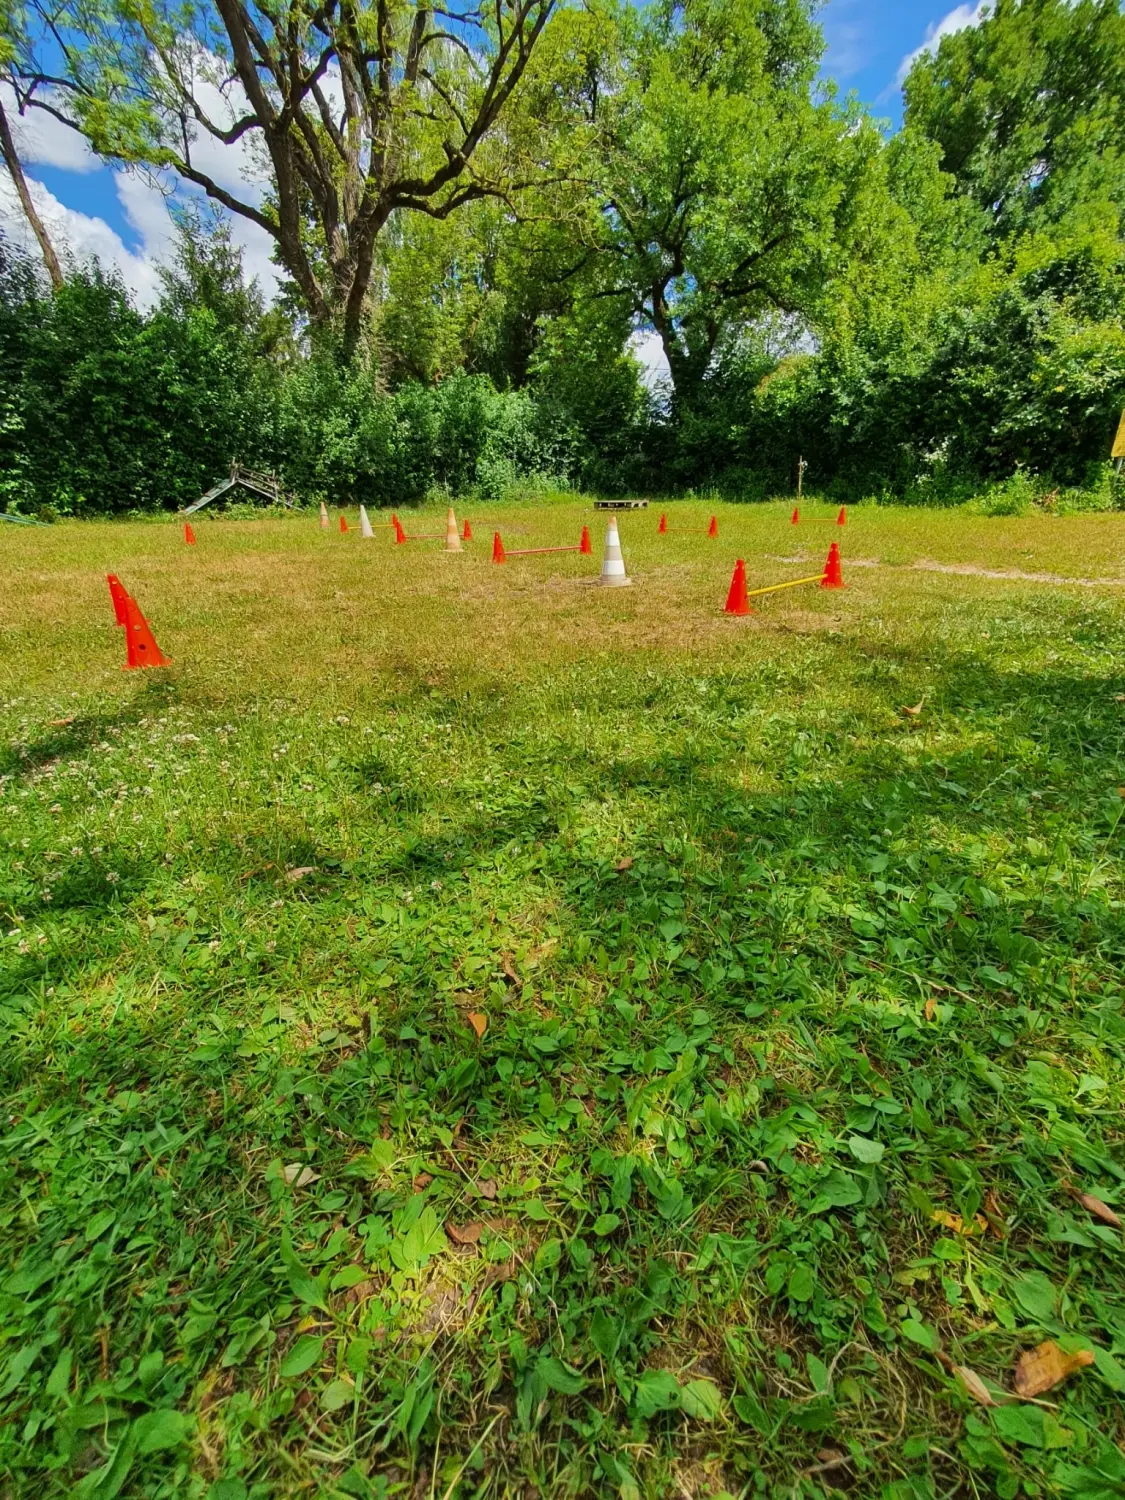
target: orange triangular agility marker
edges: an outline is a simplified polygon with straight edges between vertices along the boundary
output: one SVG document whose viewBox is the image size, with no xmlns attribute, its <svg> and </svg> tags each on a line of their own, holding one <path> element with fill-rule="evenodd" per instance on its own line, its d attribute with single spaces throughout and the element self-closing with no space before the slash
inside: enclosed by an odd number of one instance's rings
<svg viewBox="0 0 1125 1500">
<path fill-rule="evenodd" d="M 492 559 L 493 563 L 501 564 L 506 562 L 506 555 L 499 532 L 495 532 L 494 538 Z"/>
<path fill-rule="evenodd" d="M 397 514 L 392 513 L 392 523 L 395 533 L 395 538 L 396 544 L 401 544 L 406 543 L 408 539 L 404 530 L 397 517 Z"/>
<path fill-rule="evenodd" d="M 148 623 L 134 600 L 127 596 L 126 603 L 126 634 L 127 660 L 124 669 L 129 669 L 166 666 L 171 664 L 170 659 L 163 656 L 153 636 Z"/>
<path fill-rule="evenodd" d="M 125 626 L 127 618 L 126 603 L 129 596 L 117 576 L 110 573 L 107 577 L 115 618 L 115 623 L 119 626 Z"/>
<path fill-rule="evenodd" d="M 579 552 L 584 555 L 592 555 L 592 545 L 588 526 L 584 525 L 582 531 L 579 548 Z"/>
<path fill-rule="evenodd" d="M 728 596 L 723 610 L 730 614 L 742 616 L 752 613 L 748 598 L 745 565 L 743 559 L 737 559 Z"/>
<path fill-rule="evenodd" d="M 666 534 L 668 529 L 666 513 L 662 513 L 660 519 L 658 527 L 658 534 Z"/>
<path fill-rule="evenodd" d="M 467 541 L 472 539 L 472 535 L 470 523 L 467 518 L 464 523 L 463 534 L 462 539 Z"/>
<path fill-rule="evenodd" d="M 791 524 L 795 525 L 799 524 L 799 508 L 795 507 L 792 513 L 791 520 Z"/>
<path fill-rule="evenodd" d="M 341 514 L 339 521 L 339 529 L 342 534 L 347 533 L 349 529 L 345 517 Z"/>
<path fill-rule="evenodd" d="M 840 589 L 846 587 L 843 580 L 839 546 L 834 541 L 831 545 L 825 567 L 824 575 L 821 582 L 821 587 L 825 589 Z"/>
<path fill-rule="evenodd" d="M 710 538 L 717 538 L 718 532 L 717 516 L 713 515 L 710 520 L 710 524 L 707 533 Z"/>
<path fill-rule="evenodd" d="M 842 506 L 839 511 L 837 519 L 837 525 L 842 526 L 846 525 L 846 507 Z"/>
<path fill-rule="evenodd" d="M 192 527 L 189 522 L 184 524 L 184 540 L 186 544 L 192 545 L 196 545 L 196 538 Z"/>
</svg>

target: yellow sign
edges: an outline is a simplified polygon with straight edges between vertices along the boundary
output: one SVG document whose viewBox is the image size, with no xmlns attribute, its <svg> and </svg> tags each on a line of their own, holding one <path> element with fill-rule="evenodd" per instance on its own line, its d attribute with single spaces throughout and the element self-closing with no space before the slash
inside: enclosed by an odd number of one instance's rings
<svg viewBox="0 0 1125 1500">
<path fill-rule="evenodd" d="M 1123 411 L 1114 442 L 1111 455 L 1113 459 L 1125 458 L 1125 411 Z"/>
</svg>

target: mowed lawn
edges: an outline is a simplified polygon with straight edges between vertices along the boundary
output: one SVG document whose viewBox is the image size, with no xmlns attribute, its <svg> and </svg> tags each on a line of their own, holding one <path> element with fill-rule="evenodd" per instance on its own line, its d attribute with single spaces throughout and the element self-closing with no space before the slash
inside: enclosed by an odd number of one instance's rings
<svg viewBox="0 0 1125 1500">
<path fill-rule="evenodd" d="M 659 505 L 620 519 L 632 589 L 595 589 L 605 520 L 571 500 L 543 507 L 467 507 L 475 538 L 459 556 L 428 542 L 395 547 L 384 515 L 371 542 L 306 516 L 197 521 L 194 549 L 174 521 L 3 529 L 0 540 L 0 1496 L 416 1499 L 767 1496 L 1125 1496 L 1125 898 L 1125 515 L 997 519 L 889 509 L 805 507 L 668 504 L 669 525 L 700 528 L 658 536 Z M 807 587 L 768 597 L 747 620 L 721 614 L 735 557 L 745 558 L 750 588 L 818 572 L 831 541 L 841 542 L 846 592 Z M 128 674 L 103 575 L 132 590 L 172 668 Z M 507 548 L 574 545 L 587 522 L 595 551 L 490 562 L 494 528 Z M 402 515 L 409 531 L 443 530 L 438 512 Z M 1037 1366 L 1014 1387 L 1020 1355 L 1052 1341 Z"/>
</svg>

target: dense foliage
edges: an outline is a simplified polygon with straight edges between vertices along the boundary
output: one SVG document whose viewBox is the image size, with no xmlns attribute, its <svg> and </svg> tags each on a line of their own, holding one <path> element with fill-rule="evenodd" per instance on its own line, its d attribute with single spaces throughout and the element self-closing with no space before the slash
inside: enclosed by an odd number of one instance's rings
<svg viewBox="0 0 1125 1500">
<path fill-rule="evenodd" d="M 1125 73 L 1125 23 L 1116 0 L 1002 0 L 980 25 L 948 36 L 908 76 L 904 128 L 888 139 L 857 105 L 816 80 L 824 45 L 809 0 L 666 0 L 634 9 L 604 4 L 555 11 L 522 72 L 518 100 L 498 121 L 488 161 L 526 164 L 521 187 L 469 195 L 450 212 L 399 204 L 371 243 L 370 287 L 359 326 L 318 306 L 294 270 L 277 308 L 265 309 L 221 223 L 187 217 L 157 306 L 141 312 L 102 269 L 72 266 L 57 294 L 9 246 L 0 257 L 0 504 L 85 513 L 182 506 L 237 460 L 278 470 L 298 497 L 401 505 L 441 490 L 494 497 L 545 485 L 614 490 L 710 489 L 744 500 L 790 491 L 803 455 L 807 485 L 841 498 L 894 497 L 952 503 L 999 484 L 1016 504 L 1065 486 L 1110 495 L 1106 458 L 1125 395 Z M 155 160 L 156 149 L 111 88 L 102 113 L 76 122 L 97 146 L 127 161 Z M 660 342 L 670 380 L 650 391 L 631 348 L 638 332 Z M 328 275 L 319 208 L 302 219 L 302 254 Z M 113 70 L 82 79 L 94 99 Z"/>
</svg>

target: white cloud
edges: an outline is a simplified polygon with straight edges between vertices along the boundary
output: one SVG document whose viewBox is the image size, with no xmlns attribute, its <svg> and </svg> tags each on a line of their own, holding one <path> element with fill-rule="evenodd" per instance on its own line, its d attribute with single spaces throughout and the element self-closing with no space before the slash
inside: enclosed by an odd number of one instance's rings
<svg viewBox="0 0 1125 1500">
<path fill-rule="evenodd" d="M 980 0 L 975 4 L 961 3 L 939 21 L 928 25 L 925 38 L 921 45 L 902 59 L 895 77 L 895 86 L 902 85 L 916 60 L 923 54 L 936 52 L 942 39 L 957 32 L 980 24 L 989 8 L 986 0 Z"/>
<path fill-rule="evenodd" d="M 115 231 L 102 218 L 89 216 L 64 205 L 41 183 L 29 176 L 27 181 L 32 200 L 59 255 L 65 261 L 82 264 L 96 258 L 106 269 L 117 269 L 139 306 L 148 307 L 160 291 L 155 264 L 144 255 L 130 251 Z M 10 241 L 24 248 L 38 261 L 39 251 L 9 176 L 4 172 L 0 177 L 0 227 Z"/>
<path fill-rule="evenodd" d="M 45 165 L 79 173 L 90 173 L 98 170 L 102 164 L 83 136 L 40 108 L 29 108 L 23 115 L 19 113 L 15 95 L 9 84 L 1 84 L 0 95 L 20 157 L 24 164 Z"/>
</svg>

